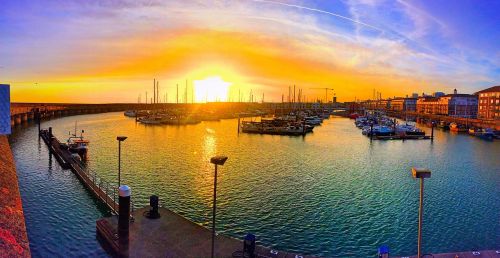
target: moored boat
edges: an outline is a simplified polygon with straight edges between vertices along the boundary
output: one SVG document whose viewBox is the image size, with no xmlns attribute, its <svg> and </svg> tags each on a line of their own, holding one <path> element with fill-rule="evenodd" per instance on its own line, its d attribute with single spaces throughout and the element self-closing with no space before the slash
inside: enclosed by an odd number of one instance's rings
<svg viewBox="0 0 500 258">
<path fill-rule="evenodd" d="M 453 122 L 451 123 L 450 124 L 450 131 L 457 132 L 467 132 L 467 128 L 463 125 L 460 125 L 454 122 Z"/>
<path fill-rule="evenodd" d="M 351 113 L 350 115 L 349 113 L 349 118 L 352 119 L 357 119 L 360 115 L 357 113 Z"/>
<path fill-rule="evenodd" d="M 406 124 L 402 125 L 399 125 L 395 126 L 395 133 L 399 135 L 405 135 L 424 136 L 425 134 L 425 132 L 418 128 L 412 125 Z"/>
<path fill-rule="evenodd" d="M 151 115 L 149 116 L 143 117 L 138 120 L 141 123 L 151 125 L 158 125 L 163 123 L 164 119 L 162 116 L 156 115 Z"/>
<path fill-rule="evenodd" d="M 128 110 L 124 112 L 124 115 L 128 117 L 136 117 L 137 113 L 135 110 Z"/>
<path fill-rule="evenodd" d="M 437 127 L 445 130 L 449 130 L 450 128 L 450 126 L 444 121 L 439 121 L 439 124 L 438 122 Z"/>
<path fill-rule="evenodd" d="M 80 136 L 77 136 L 77 122 L 75 122 L 75 130 L 73 134 L 69 133 L 70 136 L 68 138 L 65 144 L 61 147 L 66 149 L 67 148 L 71 153 L 79 155 L 81 158 L 81 160 L 86 160 L 88 151 L 89 140 L 84 139 L 83 135 L 84 131 L 85 130 L 81 130 Z"/>
<path fill-rule="evenodd" d="M 488 128 L 483 130 L 481 130 L 483 131 L 477 134 L 476 135 L 480 138 L 484 140 L 492 141 L 495 137 L 494 131 L 492 129 Z"/>
</svg>

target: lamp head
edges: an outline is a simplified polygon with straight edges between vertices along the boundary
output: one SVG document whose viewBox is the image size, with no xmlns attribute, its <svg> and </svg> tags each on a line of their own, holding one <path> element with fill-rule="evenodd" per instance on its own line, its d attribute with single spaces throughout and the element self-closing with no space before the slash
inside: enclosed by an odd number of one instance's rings
<svg viewBox="0 0 500 258">
<path fill-rule="evenodd" d="M 123 141 L 127 139 L 127 137 L 125 136 L 117 136 L 117 140 L 119 141 Z"/>
<path fill-rule="evenodd" d="M 423 168 L 417 168 L 413 167 L 412 170 L 412 176 L 415 178 L 430 178 L 431 176 L 431 171 L 429 169 Z"/>
<path fill-rule="evenodd" d="M 227 161 L 228 157 L 224 156 L 214 156 L 216 157 L 212 157 L 210 160 L 211 163 L 217 165 L 225 165 L 223 164 Z"/>
</svg>

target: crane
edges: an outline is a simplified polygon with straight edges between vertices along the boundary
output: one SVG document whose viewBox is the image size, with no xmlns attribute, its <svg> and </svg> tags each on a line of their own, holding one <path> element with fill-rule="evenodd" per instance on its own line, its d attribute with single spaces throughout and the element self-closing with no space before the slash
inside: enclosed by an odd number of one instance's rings
<svg viewBox="0 0 500 258">
<path fill-rule="evenodd" d="M 325 90 L 325 103 L 328 103 L 328 92 L 329 90 L 334 91 L 334 90 L 335 89 L 326 87 L 324 88 L 309 88 L 312 89 L 321 90 Z"/>
</svg>

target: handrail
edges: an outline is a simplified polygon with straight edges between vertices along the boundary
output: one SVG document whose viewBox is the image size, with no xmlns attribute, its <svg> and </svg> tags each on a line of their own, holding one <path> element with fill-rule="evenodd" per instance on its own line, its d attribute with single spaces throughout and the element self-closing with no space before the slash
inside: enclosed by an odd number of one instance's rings
<svg viewBox="0 0 500 258">
<path fill-rule="evenodd" d="M 115 187 L 110 187 L 111 185 L 110 183 L 98 176 L 96 172 L 85 166 L 82 162 L 78 160 L 73 158 L 75 162 L 84 173 L 87 178 L 92 181 L 93 185 L 98 188 L 101 192 L 105 194 L 104 200 L 103 200 L 106 205 L 110 208 L 113 213 L 118 214 L 117 208 L 119 203 L 118 200 L 118 196 L 117 191 L 119 190 Z M 131 198 L 131 213 L 135 210 L 133 201 Z M 108 199 L 113 202 L 109 203 Z M 96 195 L 100 196 L 99 194 Z"/>
</svg>

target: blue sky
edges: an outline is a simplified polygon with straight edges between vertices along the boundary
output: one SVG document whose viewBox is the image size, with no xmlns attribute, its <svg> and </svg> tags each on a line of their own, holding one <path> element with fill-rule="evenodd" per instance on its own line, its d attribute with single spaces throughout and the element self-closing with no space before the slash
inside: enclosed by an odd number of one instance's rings
<svg viewBox="0 0 500 258">
<path fill-rule="evenodd" d="M 333 86 L 351 84 L 357 87 L 337 87 L 346 98 L 368 95 L 376 88 L 387 96 L 402 95 L 413 92 L 450 91 L 454 88 L 471 93 L 500 83 L 500 1 L 444 0 L 422 1 L 396 0 L 266 1 L 195 1 L 127 0 L 93 1 L 63 0 L 29 1 L 0 0 L 0 75 L 3 81 L 14 85 L 14 99 L 20 99 L 34 81 L 64 88 L 62 81 L 69 85 L 77 77 L 87 84 L 109 85 L 111 90 L 124 80 L 149 80 L 153 75 L 148 73 L 113 76 L 94 73 L 96 65 L 103 71 L 119 63 L 124 65 L 147 55 L 162 54 L 163 46 L 176 40 L 165 36 L 185 31 L 217 31 L 258 35 L 259 40 L 267 39 L 270 43 L 261 49 L 278 65 L 279 57 L 287 56 L 310 66 L 309 62 L 333 71 L 330 77 L 321 72 L 318 76 L 325 76 Z M 283 80 L 265 72 L 241 68 L 236 65 L 231 70 L 245 71 L 247 87 L 262 88 Z M 315 85 L 320 82 L 291 75 L 293 81 L 305 85 Z M 176 74 L 160 71 L 167 78 L 193 75 L 189 71 Z M 339 79 L 341 72 L 350 74 L 350 78 Z M 217 52 L 220 57 L 219 63 L 227 57 Z"/>
</svg>

